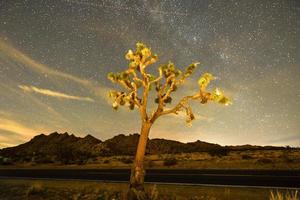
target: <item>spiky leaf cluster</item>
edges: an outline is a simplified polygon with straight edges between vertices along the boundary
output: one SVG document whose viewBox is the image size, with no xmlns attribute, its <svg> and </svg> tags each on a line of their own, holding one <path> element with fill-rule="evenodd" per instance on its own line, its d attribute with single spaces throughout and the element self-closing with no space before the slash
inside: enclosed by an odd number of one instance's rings
<svg viewBox="0 0 300 200">
<path fill-rule="evenodd" d="M 212 97 L 214 101 L 222 104 L 226 105 L 226 106 L 231 104 L 231 102 L 228 97 L 225 96 L 223 91 L 219 90 L 221 89 L 216 88 L 213 92 Z"/>
<path fill-rule="evenodd" d="M 133 92 L 129 93 L 114 91 L 110 91 L 109 96 L 110 97 L 114 99 L 114 101 L 112 105 L 115 110 L 117 110 L 119 106 L 122 106 L 127 105 L 130 110 L 133 110 L 135 106 L 135 100 L 136 98 L 134 93 Z"/>
<path fill-rule="evenodd" d="M 176 67 L 174 63 L 170 62 L 166 64 L 159 66 L 157 75 L 151 74 L 147 72 L 147 67 L 157 61 L 158 57 L 157 55 L 152 53 L 150 48 L 142 43 L 136 43 L 136 51 L 130 50 L 126 53 L 125 57 L 129 62 L 128 68 L 124 71 L 120 73 L 108 73 L 108 79 L 124 87 L 127 91 L 112 91 L 109 95 L 113 100 L 113 108 L 116 109 L 120 106 L 128 106 L 132 111 L 136 106 L 140 111 L 143 119 L 152 123 L 160 116 L 168 114 L 178 114 L 178 112 L 185 112 L 186 116 L 186 122 L 190 124 L 191 121 L 195 119 L 195 117 L 189 104 L 190 100 L 196 100 L 203 104 L 207 103 L 208 101 L 212 101 L 226 105 L 231 103 L 221 90 L 217 88 L 212 92 L 208 92 L 207 88 L 211 81 L 216 79 L 211 73 L 205 73 L 198 79 L 199 90 L 193 95 L 183 97 L 173 108 L 166 108 L 166 105 L 172 103 L 172 93 L 175 92 L 180 85 L 184 84 L 185 80 L 192 75 L 199 63 L 197 62 L 191 64 L 182 71 Z M 149 116 L 147 112 L 147 105 L 149 92 L 154 86 L 157 94 L 155 101 L 157 104 L 157 109 Z M 142 90 L 142 97 L 138 97 L 138 90 Z"/>
</svg>

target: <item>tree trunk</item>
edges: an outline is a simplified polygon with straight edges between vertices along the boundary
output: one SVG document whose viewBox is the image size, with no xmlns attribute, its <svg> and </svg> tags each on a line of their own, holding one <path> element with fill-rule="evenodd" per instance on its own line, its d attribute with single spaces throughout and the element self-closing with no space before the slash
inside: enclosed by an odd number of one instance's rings
<svg viewBox="0 0 300 200">
<path fill-rule="evenodd" d="M 144 164 L 144 160 L 147 142 L 150 129 L 152 124 L 147 122 L 143 122 L 140 135 L 138 144 L 136 152 L 135 160 L 131 171 L 130 184 L 129 190 L 127 196 L 128 200 L 136 200 L 145 199 L 144 180 L 145 175 Z"/>
</svg>

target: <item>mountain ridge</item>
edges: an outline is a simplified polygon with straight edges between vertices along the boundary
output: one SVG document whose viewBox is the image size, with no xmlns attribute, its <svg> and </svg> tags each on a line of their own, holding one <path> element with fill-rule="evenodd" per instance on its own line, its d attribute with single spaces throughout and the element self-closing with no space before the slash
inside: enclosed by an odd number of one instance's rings
<svg viewBox="0 0 300 200">
<path fill-rule="evenodd" d="M 43 134 L 37 135 L 27 142 L 16 146 L 0 149 L 0 156 L 7 157 L 16 162 L 29 162 L 34 158 L 43 162 L 43 160 L 58 160 L 63 162 L 67 160 L 75 160 L 80 159 L 82 160 L 99 156 L 108 156 L 129 155 L 134 156 L 139 137 L 137 133 L 128 135 L 120 134 L 104 141 L 100 140 L 89 134 L 84 137 L 78 137 L 67 132 L 63 133 L 54 132 L 47 135 Z M 225 153 L 229 151 L 242 150 L 274 150 L 286 148 L 284 147 L 248 145 L 228 146 L 223 146 L 198 140 L 194 142 L 183 143 L 178 141 L 159 138 L 155 138 L 153 139 L 148 139 L 148 143 L 146 151 L 146 154 L 168 154 L 185 153 L 200 152 L 221 153 Z"/>
</svg>

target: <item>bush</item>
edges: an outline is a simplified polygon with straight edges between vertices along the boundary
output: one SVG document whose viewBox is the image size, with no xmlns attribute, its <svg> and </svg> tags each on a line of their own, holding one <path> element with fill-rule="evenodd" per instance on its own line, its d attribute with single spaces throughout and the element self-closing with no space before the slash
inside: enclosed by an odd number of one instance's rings
<svg viewBox="0 0 300 200">
<path fill-rule="evenodd" d="M 285 152 L 284 150 L 281 156 L 280 157 L 284 160 L 282 161 L 290 163 L 294 162 L 294 161 L 290 155 L 290 154 L 289 150 L 285 150 Z"/>
<path fill-rule="evenodd" d="M 257 163 L 264 164 L 269 164 L 273 162 L 271 159 L 265 158 L 261 158 L 257 160 Z"/>
<path fill-rule="evenodd" d="M 45 164 L 54 163 L 54 161 L 49 157 L 45 156 L 42 156 L 38 157 L 34 159 L 35 163 L 40 164 Z"/>
<path fill-rule="evenodd" d="M 167 158 L 168 159 L 165 159 L 163 164 L 165 165 L 163 166 L 172 166 L 177 164 L 178 162 L 176 158 Z"/>
<path fill-rule="evenodd" d="M 102 191 L 102 193 L 101 191 L 99 195 L 98 193 L 97 200 L 118 200 L 125 199 L 121 196 L 123 196 L 121 192 L 111 191 L 107 192 L 109 191 Z"/>
<path fill-rule="evenodd" d="M 107 159 L 102 162 L 105 164 L 109 164 L 110 162 L 111 161 Z"/>
<path fill-rule="evenodd" d="M 27 192 L 27 196 L 36 195 L 40 195 L 44 194 L 45 190 L 40 183 L 35 183 L 30 187 L 29 187 Z"/>
<path fill-rule="evenodd" d="M 1 157 L 0 155 L 0 165 L 11 165 L 12 163 L 12 162 L 9 158 Z"/>
<path fill-rule="evenodd" d="M 216 149 L 212 149 L 207 152 L 208 154 L 212 156 L 216 156 L 220 157 L 227 156 L 229 154 L 230 150 L 226 148 L 214 148 Z"/>
<path fill-rule="evenodd" d="M 124 157 L 118 160 L 125 164 L 129 164 L 133 163 L 133 159 L 129 158 L 124 158 Z"/>
<path fill-rule="evenodd" d="M 79 165 L 83 165 L 87 163 L 87 160 L 82 159 L 78 159 L 77 161 L 76 159 L 76 164 Z"/>
<path fill-rule="evenodd" d="M 247 160 L 253 159 L 253 157 L 249 155 L 242 155 L 242 159 Z"/>
</svg>

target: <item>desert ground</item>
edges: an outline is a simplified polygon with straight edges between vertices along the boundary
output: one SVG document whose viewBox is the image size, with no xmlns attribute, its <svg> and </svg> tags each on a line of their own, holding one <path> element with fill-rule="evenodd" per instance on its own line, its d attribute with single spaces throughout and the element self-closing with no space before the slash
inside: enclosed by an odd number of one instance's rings
<svg viewBox="0 0 300 200">
<path fill-rule="evenodd" d="M 213 154 L 204 152 L 194 153 L 147 155 L 145 163 L 148 169 L 267 169 L 282 169 L 293 170 L 300 169 L 300 150 L 251 150 L 247 151 L 231 151 L 225 154 Z M 39 180 L 3 179 L 0 182 L 0 199 L 6 200 L 31 199 L 53 199 L 57 200 L 64 199 L 77 200 L 81 199 L 85 200 L 112 200 L 125 199 L 128 183 L 106 183 L 94 181 Z M 255 200 L 267 199 L 274 200 L 293 200 L 300 199 L 296 189 L 287 189 L 244 187 L 205 186 L 165 184 L 154 185 L 152 184 L 146 184 L 146 189 L 153 200 L 163 199 L 170 200 L 182 200 L 186 199 L 191 200 Z M 98 168 L 102 169 L 119 168 L 130 168 L 132 164 L 133 156 L 111 156 L 109 157 L 97 157 L 93 159 L 86 160 L 85 162 L 66 165 L 58 163 L 39 164 L 34 162 L 24 163 L 20 163 L 13 165 L 2 165 L 1 168 L 35 168 L 39 169 L 56 168 Z"/>
<path fill-rule="evenodd" d="M 2 179 L 0 182 L 0 200 L 22 200 L 26 199 L 41 200 L 43 199 L 58 200 L 119 200 L 125 199 L 126 191 L 128 186 L 127 183 L 107 183 L 92 181 L 64 181 L 58 180 L 54 181 L 44 180 L 14 180 Z M 271 193 L 276 194 L 287 195 L 285 194 L 295 195 L 296 190 L 277 189 L 267 188 L 226 187 L 199 186 L 177 185 L 158 185 L 146 184 L 146 190 L 153 200 L 232 200 L 254 200 L 271 199 Z"/>
<path fill-rule="evenodd" d="M 238 151 L 230 151 L 225 154 L 200 152 L 196 153 L 165 154 L 153 155 L 147 155 L 145 161 L 146 168 L 171 169 L 274 169 L 284 169 L 291 170 L 300 169 L 300 150 L 296 149 L 292 150 L 260 150 Z M 133 161 L 133 156 L 111 156 L 107 157 L 98 157 L 91 159 L 84 160 L 79 162 L 66 165 L 59 163 L 48 163 L 46 164 L 33 162 L 19 163 L 12 165 L 0 165 L 3 168 L 17 167 L 36 168 L 88 168 L 130 168 Z"/>
</svg>

